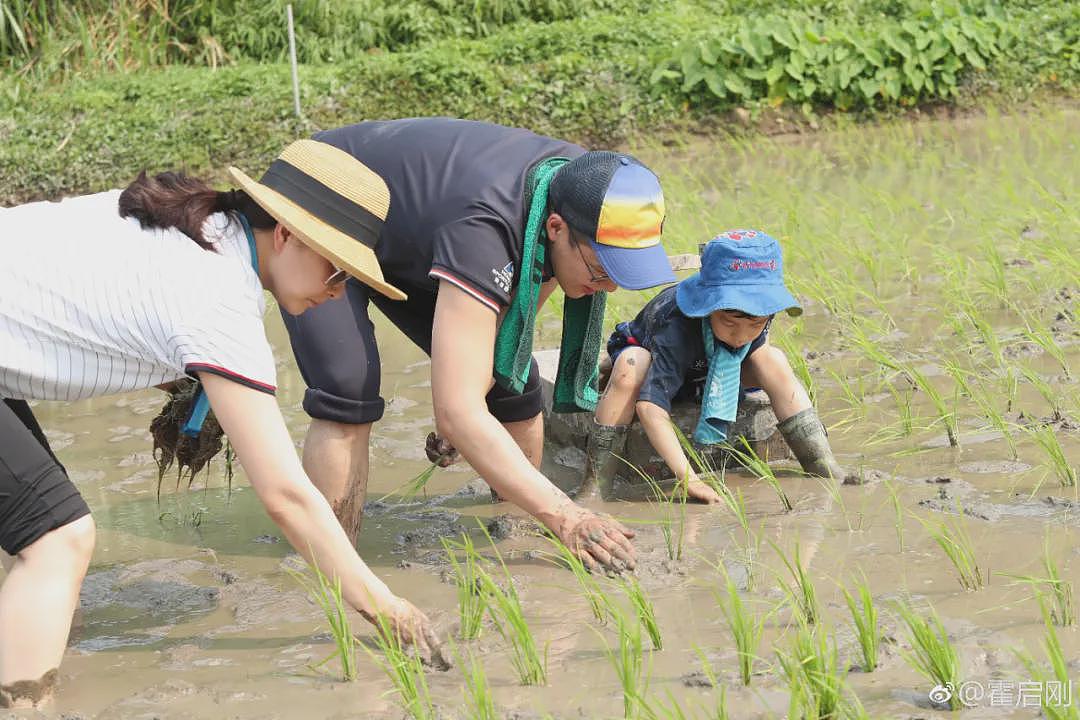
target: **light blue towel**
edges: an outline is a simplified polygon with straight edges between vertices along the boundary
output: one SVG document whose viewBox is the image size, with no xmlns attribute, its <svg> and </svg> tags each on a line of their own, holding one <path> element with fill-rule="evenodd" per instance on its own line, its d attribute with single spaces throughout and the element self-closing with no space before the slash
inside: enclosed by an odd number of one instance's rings
<svg viewBox="0 0 1080 720">
<path fill-rule="evenodd" d="M 702 317 L 702 329 L 708 368 L 699 420 L 694 432 L 694 440 L 701 444 L 710 445 L 724 442 L 731 422 L 736 418 L 739 403 L 741 364 L 753 343 L 747 343 L 732 352 L 714 338 L 709 316 Z"/>
</svg>

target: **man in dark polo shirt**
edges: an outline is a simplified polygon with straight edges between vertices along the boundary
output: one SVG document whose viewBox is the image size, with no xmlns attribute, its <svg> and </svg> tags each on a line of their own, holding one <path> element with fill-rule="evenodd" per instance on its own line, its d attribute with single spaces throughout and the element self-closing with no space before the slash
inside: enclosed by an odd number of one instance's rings
<svg viewBox="0 0 1080 720">
<path fill-rule="evenodd" d="M 641 289 L 675 281 L 659 239 L 664 210 L 662 191 L 654 174 L 630 156 L 604 151 L 588 152 L 574 144 L 492 124 L 441 118 L 419 118 L 364 123 L 320 133 L 314 138 L 345 150 L 383 177 L 391 192 L 390 210 L 375 251 L 387 283 L 408 296 L 396 302 L 351 279 L 345 298 L 285 319 L 300 370 L 308 386 L 303 407 L 313 419 L 304 446 L 304 466 L 353 538 L 359 531 L 368 474 L 368 447 L 371 425 L 382 417 L 380 358 L 367 308 L 370 301 L 432 358 L 432 393 L 437 427 L 445 449 L 455 448 L 500 496 L 534 515 L 592 566 L 619 570 L 634 565 L 632 533 L 613 520 L 576 505 L 539 471 L 543 437 L 541 390 L 535 361 L 520 395 L 493 384 L 493 356 L 498 326 L 518 287 L 527 217 L 526 184 L 532 170 L 558 156 L 570 161 L 554 170 L 541 218 L 547 257 L 539 293 L 540 305 L 557 285 L 571 299 L 622 288 Z"/>
</svg>

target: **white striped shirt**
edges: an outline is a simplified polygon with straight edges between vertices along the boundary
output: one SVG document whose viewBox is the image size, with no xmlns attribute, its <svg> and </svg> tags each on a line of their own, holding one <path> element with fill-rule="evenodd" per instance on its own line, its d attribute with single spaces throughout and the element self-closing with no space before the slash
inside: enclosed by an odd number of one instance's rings
<svg viewBox="0 0 1080 720">
<path fill-rule="evenodd" d="M 16 399 L 74 400 L 150 387 L 203 371 L 222 375 L 272 394 L 276 380 L 273 356 L 262 323 L 265 301 L 242 226 L 225 214 L 212 215 L 204 226 L 204 236 L 218 252 L 204 250 L 178 230 L 142 229 L 137 220 L 118 215 L 119 190 L 86 196 L 0 209 L 0 397 Z"/>
</svg>

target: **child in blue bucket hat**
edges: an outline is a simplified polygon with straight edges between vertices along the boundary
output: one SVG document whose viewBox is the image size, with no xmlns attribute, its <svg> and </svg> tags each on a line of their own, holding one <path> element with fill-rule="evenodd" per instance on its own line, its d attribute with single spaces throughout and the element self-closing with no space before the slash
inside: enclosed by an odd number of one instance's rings
<svg viewBox="0 0 1080 720">
<path fill-rule="evenodd" d="M 807 474 L 851 482 L 859 479 L 845 471 L 834 458 L 821 421 L 783 352 L 768 343 L 768 331 L 775 313 L 802 314 L 801 306 L 784 284 L 781 249 L 778 240 L 759 230 L 734 230 L 721 233 L 703 247 L 700 272 L 665 290 L 649 301 L 632 321 L 619 323 L 606 346 L 612 365 L 610 379 L 595 412 L 595 425 L 588 441 L 586 471 L 579 497 L 611 496 L 614 476 L 621 466 L 628 430 L 636 414 L 651 443 L 677 478 L 685 478 L 688 498 L 708 503 L 720 502 L 720 496 L 708 485 L 697 478 L 679 442 L 670 418 L 673 400 L 690 397 L 700 401 L 702 408 L 693 439 L 703 445 L 725 442 L 729 425 L 736 417 L 741 387 L 762 387 L 769 396 L 780 431 Z"/>
</svg>

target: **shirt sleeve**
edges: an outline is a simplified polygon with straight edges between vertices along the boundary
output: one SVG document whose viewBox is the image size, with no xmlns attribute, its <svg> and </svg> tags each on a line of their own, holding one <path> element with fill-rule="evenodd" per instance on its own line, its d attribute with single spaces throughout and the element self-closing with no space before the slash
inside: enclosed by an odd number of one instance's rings
<svg viewBox="0 0 1080 720">
<path fill-rule="evenodd" d="M 693 362 L 692 351 L 694 339 L 688 335 L 685 323 L 670 321 L 651 338 L 651 363 L 639 396 L 638 400 L 651 402 L 670 413 L 672 408 L 672 401 L 683 384 L 688 370 Z"/>
<path fill-rule="evenodd" d="M 197 300 L 176 326 L 171 339 L 173 355 L 178 358 L 184 372 L 193 377 L 198 373 L 211 373 L 230 379 L 247 387 L 271 394 L 276 393 L 276 369 L 271 347 L 266 337 L 262 316 L 262 305 L 256 291 L 235 281 L 220 284 L 212 290 L 203 284 L 204 293 L 201 303 Z"/>
<path fill-rule="evenodd" d="M 432 266 L 428 277 L 453 283 L 497 314 L 509 304 L 515 277 L 514 253 L 511 248 L 513 235 L 502 220 L 494 217 L 473 216 L 454 221 L 439 228 L 435 234 Z"/>
</svg>

